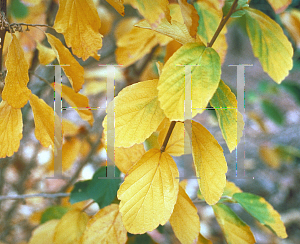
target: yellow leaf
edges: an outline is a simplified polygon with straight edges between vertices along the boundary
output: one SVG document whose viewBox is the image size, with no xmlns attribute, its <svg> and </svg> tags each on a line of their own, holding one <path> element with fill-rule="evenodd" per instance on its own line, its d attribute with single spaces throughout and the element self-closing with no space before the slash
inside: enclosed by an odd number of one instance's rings
<svg viewBox="0 0 300 244">
<path fill-rule="evenodd" d="M 101 5 L 97 7 L 97 11 L 101 20 L 101 27 L 99 31 L 102 35 L 105 35 L 109 33 L 112 29 L 112 25 L 114 21 L 114 16 L 108 9 Z"/>
<path fill-rule="evenodd" d="M 86 108 L 90 107 L 88 98 L 84 95 L 77 93 L 76 93 L 70 88 L 64 85 L 62 85 L 62 98 L 66 100 L 66 102 L 74 108 L 80 107 L 82 108 Z M 94 121 L 93 115 L 91 110 L 76 110 L 82 119 L 89 122 L 90 126 L 92 126 Z"/>
<path fill-rule="evenodd" d="M 42 65 L 46 65 L 52 62 L 56 57 L 55 52 L 54 53 L 53 49 L 47 47 L 38 42 L 37 44 L 37 48 L 39 51 L 39 60 Z"/>
<path fill-rule="evenodd" d="M 271 167 L 274 168 L 278 168 L 280 165 L 280 155 L 278 151 L 274 148 L 267 145 L 261 145 L 259 148 L 259 155 L 260 157 L 263 161 L 265 163 Z"/>
<path fill-rule="evenodd" d="M 100 94 L 98 93 L 105 92 L 107 87 L 106 82 L 102 81 L 91 81 L 87 83 L 86 83 L 84 87 L 84 93 L 86 96 Z"/>
<path fill-rule="evenodd" d="M 81 58 L 85 61 L 89 57 L 91 56 L 99 60 L 100 56 L 96 53 L 102 46 L 102 35 L 98 32 L 101 26 L 101 22 L 96 8 L 92 0 L 59 0 L 59 9 L 55 20 L 54 27 L 57 32 L 64 34 L 65 40 L 68 47 L 72 47 L 72 51 L 77 57 Z"/>
<path fill-rule="evenodd" d="M 124 16 L 125 12 L 124 13 L 124 8 L 123 3 L 124 5 L 124 0 L 105 0 L 112 6 L 113 6 L 120 15 Z"/>
<path fill-rule="evenodd" d="M 35 126 L 35 135 L 36 137 L 44 147 L 48 147 L 51 145 L 53 149 L 54 147 L 54 124 L 55 126 L 54 119 L 54 110 L 41 99 L 39 99 L 36 95 L 32 94 L 31 95 L 29 100 L 33 111 Z"/>
<path fill-rule="evenodd" d="M 266 15 L 258 10 L 250 8 L 244 8 L 246 20 L 246 27 L 247 31 L 253 50 L 254 55 L 259 59 L 264 70 L 276 83 L 281 83 L 289 73 L 293 66 L 293 49 L 291 44 L 288 40 L 280 26 L 276 22 Z"/>
<path fill-rule="evenodd" d="M 127 239 L 127 232 L 122 222 L 121 215 L 119 211 L 119 205 L 115 204 L 112 204 L 102 209 L 95 215 L 91 218 L 86 227 L 86 229 L 82 237 L 81 242 L 83 244 L 93 244 L 97 243 L 110 244 L 108 243 L 115 244 L 122 244 L 126 243 Z"/>
<path fill-rule="evenodd" d="M 158 44 L 158 41 L 155 35 L 155 32 L 148 30 L 134 27 L 129 33 L 125 34 L 119 39 L 117 41 L 117 48 L 115 52 L 117 63 L 125 66 L 129 66 L 141 58 L 152 50 L 152 48 Z"/>
<path fill-rule="evenodd" d="M 15 34 L 12 34 L 12 40 L 9 46 L 8 51 L 7 58 L 5 64 L 7 68 L 7 74 L 5 80 L 5 85 L 2 94 L 2 99 L 6 101 L 10 105 L 15 108 L 21 108 L 25 106 L 30 96 L 31 92 L 27 87 L 27 84 L 29 80 L 28 71 L 29 67 L 24 55 L 24 52 Z"/>
<path fill-rule="evenodd" d="M 252 232 L 251 231 L 250 227 L 241 220 L 227 205 L 221 204 L 217 204 L 213 206 L 212 205 L 217 220 L 225 236 L 227 243 L 251 244 L 255 244 L 255 239 Z"/>
<path fill-rule="evenodd" d="M 166 63 L 169 58 L 183 45 L 178 42 L 174 40 L 172 40 L 166 47 L 166 52 L 164 60 L 164 63 Z M 162 64 L 160 66 L 159 73 L 160 75 L 163 67 L 163 65 Z"/>
<path fill-rule="evenodd" d="M 281 20 L 284 26 L 287 30 L 295 42 L 298 48 L 300 48 L 300 11 L 296 9 L 292 9 L 291 11 L 282 13 L 281 18 Z"/>
<path fill-rule="evenodd" d="M 114 35 L 116 39 L 117 40 L 118 40 L 124 35 L 132 30 L 134 26 L 139 20 L 137 17 L 130 17 L 123 19 L 119 22 L 118 23 L 115 28 Z"/>
<path fill-rule="evenodd" d="M 120 171 L 126 174 L 131 167 L 145 154 L 145 150 L 143 144 L 136 144 L 129 148 L 124 148 L 118 147 L 120 148 L 115 148 L 115 162 L 116 166 L 120 169 Z"/>
<path fill-rule="evenodd" d="M 200 230 L 200 222 L 199 217 L 197 213 L 197 209 L 183 188 L 180 185 L 179 189 L 177 201 L 174 207 L 174 209 L 169 221 L 176 236 L 182 244 L 192 244 L 197 238 L 198 234 Z"/>
<path fill-rule="evenodd" d="M 60 220 L 55 229 L 54 240 L 53 244 L 70 244 L 81 243 L 79 241 L 86 228 L 89 218 L 87 214 L 86 213 L 81 211 L 82 210 L 78 208 L 74 208 L 70 210 L 69 210 Z"/>
<path fill-rule="evenodd" d="M 211 105 L 216 109 L 217 119 L 218 117 L 219 126 L 222 132 L 223 137 L 225 140 L 230 151 L 231 152 L 236 148 L 242 134 L 244 127 L 243 116 L 237 110 L 237 101 L 235 95 L 231 91 L 229 87 L 221 80 L 220 81 L 219 86 L 213 97 L 210 101 Z M 240 124 L 238 119 L 241 119 Z"/>
<path fill-rule="evenodd" d="M 158 149 L 149 149 L 142 157 L 129 171 L 118 191 L 118 199 L 121 200 L 120 205 L 120 211 L 122 215 L 122 220 L 127 231 L 134 234 L 139 234 L 154 230 L 159 224 L 164 225 L 169 219 L 171 215 L 177 199 L 179 184 L 179 173 L 176 164 L 170 155 L 166 152 L 162 152 Z"/>
<path fill-rule="evenodd" d="M 62 119 L 63 135 L 66 137 L 70 136 L 74 136 L 78 134 L 79 130 L 79 126 L 74 123 L 71 121 L 66 119 Z"/>
<path fill-rule="evenodd" d="M 70 65 L 68 66 L 62 66 L 62 68 L 69 80 L 75 92 L 77 92 L 81 89 L 83 84 L 84 84 L 84 80 L 83 75 L 84 75 L 84 71 L 83 67 L 79 64 L 66 47 L 64 47 L 60 40 L 53 36 L 53 35 L 46 33 L 47 39 L 55 53 L 55 54 L 61 65 Z"/>
<path fill-rule="evenodd" d="M 62 146 L 62 170 L 64 171 L 68 170 L 72 166 L 74 162 L 78 157 L 82 144 L 80 140 L 78 138 L 74 137 L 68 139 L 67 138 Z M 50 164 L 49 165 L 48 170 L 54 170 L 54 158 L 52 158 L 52 160 Z"/>
<path fill-rule="evenodd" d="M 160 24 L 154 31 L 166 35 L 183 44 L 187 43 L 191 43 L 197 41 L 192 37 L 191 37 L 187 28 L 184 24 L 172 19 L 171 23 L 169 23 L 166 19 L 162 19 L 161 23 Z M 151 26 L 144 20 L 145 21 L 141 21 L 134 26 L 147 29 L 151 29 Z"/>
<path fill-rule="evenodd" d="M 184 119 L 185 82 L 185 67 L 181 65 L 199 65 L 197 66 L 191 66 L 191 88 L 192 92 L 191 96 L 193 108 L 200 108 L 200 110 L 193 109 L 192 113 L 194 117 L 198 113 L 202 113 L 215 92 L 218 86 L 220 80 L 221 70 L 220 58 L 214 49 L 203 46 L 197 43 L 190 43 L 184 45 L 175 52 L 172 57 L 168 60 L 164 66 L 159 80 L 158 89 L 158 97 L 161 107 L 164 111 L 165 114 L 170 120 L 183 121 Z"/>
<path fill-rule="evenodd" d="M 210 240 L 206 239 L 203 235 L 202 236 L 200 232 L 198 236 L 197 244 L 213 244 Z"/>
<path fill-rule="evenodd" d="M 191 36 L 195 38 L 196 36 L 198 25 L 199 17 L 197 12 L 193 5 L 187 3 L 187 0 L 178 0 L 181 10 L 183 19 L 184 19 L 184 22 L 188 29 Z"/>
<path fill-rule="evenodd" d="M 292 0 L 268 0 L 268 1 L 274 10 L 276 14 L 282 13 L 292 2 Z"/>
<path fill-rule="evenodd" d="M 173 156 L 180 156 L 184 154 L 184 123 L 176 123 L 171 135 L 168 141 L 165 151 L 166 152 Z M 160 131 L 158 138 L 159 145 L 162 146 L 168 131 L 171 122 L 167 119 L 164 127 L 165 128 Z"/>
<path fill-rule="evenodd" d="M 159 24 L 164 17 L 169 18 L 169 11 L 168 7 L 169 1 L 167 0 L 154 0 L 150 1 L 146 0 L 131 0 L 131 2 L 132 6 L 138 9 L 142 16 L 144 16 L 151 26 L 151 28 L 156 29 Z"/>
<path fill-rule="evenodd" d="M 212 205 L 218 202 L 222 195 L 226 182 L 227 163 L 223 154 L 223 150 L 222 148 L 212 134 L 204 127 L 200 124 L 192 120 L 192 147 L 194 163 L 197 177 L 201 177 L 198 181 L 202 195 L 203 195 L 206 202 L 210 205 Z"/>
<path fill-rule="evenodd" d="M 21 109 L 16 109 L 9 105 L 6 101 L 2 100 L 0 104 L 0 143 L 1 147 L 0 148 L 0 158 L 8 157 L 12 156 L 14 152 L 18 151 L 20 144 L 20 140 L 22 139 L 22 135 L 23 125 Z"/>
<path fill-rule="evenodd" d="M 136 83 L 123 89 L 114 100 L 115 122 L 115 147 L 129 147 L 135 144 L 144 142 L 157 128 L 165 116 L 159 105 L 157 97 L 157 86 L 158 80 L 149 80 Z M 103 122 L 104 131 L 107 135 L 107 115 Z M 113 106 L 110 102 L 108 106 Z M 108 133 L 112 133 L 109 130 Z"/>
<path fill-rule="evenodd" d="M 55 229 L 58 224 L 60 220 L 56 219 L 52 219 L 41 225 L 34 230 L 31 237 L 29 241 L 29 244 L 54 244 L 53 240 L 54 236 Z"/>
</svg>

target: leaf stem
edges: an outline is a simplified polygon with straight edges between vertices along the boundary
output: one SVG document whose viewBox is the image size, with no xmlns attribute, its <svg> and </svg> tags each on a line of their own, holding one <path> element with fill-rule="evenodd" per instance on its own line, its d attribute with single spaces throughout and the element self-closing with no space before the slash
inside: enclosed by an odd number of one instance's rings
<svg viewBox="0 0 300 244">
<path fill-rule="evenodd" d="M 162 146 L 160 150 L 162 152 L 164 152 L 167 145 L 169 139 L 175 126 L 176 122 L 177 121 L 172 121 L 171 123 L 168 131 Z"/>
<path fill-rule="evenodd" d="M 223 17 L 214 35 L 209 43 L 208 43 L 207 47 L 212 47 L 218 36 L 223 28 L 230 17 L 234 12 L 237 6 L 238 2 L 238 0 L 235 0 L 232 5 L 228 13 L 225 17 Z"/>
</svg>

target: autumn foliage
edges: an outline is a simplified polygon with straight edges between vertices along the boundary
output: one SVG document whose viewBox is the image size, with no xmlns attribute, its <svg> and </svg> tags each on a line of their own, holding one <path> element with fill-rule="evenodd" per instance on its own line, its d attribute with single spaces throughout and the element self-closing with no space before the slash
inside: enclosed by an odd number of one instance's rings
<svg viewBox="0 0 300 244">
<path fill-rule="evenodd" d="M 42 222 L 33 230 L 28 244 L 91 243 L 138 243 L 138 235 L 150 232 L 169 222 L 180 243 L 213 243 L 200 234 L 200 221 L 196 206 L 185 191 L 185 181 L 180 181 L 178 168 L 173 157 L 192 153 L 195 172 L 199 185 L 197 198 L 211 205 L 227 243 L 256 243 L 255 238 L 249 226 L 226 203 L 238 204 L 261 224 L 268 228 L 280 238 L 287 238 L 286 229 L 278 213 L 263 197 L 244 192 L 233 183 L 225 179 L 228 168 L 223 149 L 210 131 L 196 120 L 186 119 L 186 66 L 190 66 L 191 80 L 192 117 L 205 112 L 207 105 L 215 109 L 220 130 L 230 152 L 235 150 L 243 134 L 244 126 L 243 116 L 237 109 L 237 98 L 220 75 L 227 51 L 226 35 L 228 23 L 242 20 L 242 27 L 249 37 L 254 56 L 258 58 L 264 71 L 279 85 L 293 67 L 293 47 L 278 23 L 259 10 L 250 7 L 248 0 L 200 0 L 196 1 L 178 0 L 171 3 L 167 0 L 106 0 L 123 18 L 115 28 L 116 48 L 116 62 L 124 69 L 142 59 L 151 52 L 161 52 L 161 60 L 155 63 L 156 76 L 150 72 L 137 82 L 123 88 L 107 107 L 114 110 L 114 131 L 108 130 L 107 115 L 103 121 L 103 134 L 95 152 L 108 147 L 106 140 L 114 132 L 115 172 L 116 178 L 106 179 L 106 166 L 99 167 L 90 180 L 80 181 L 72 185 L 69 202 L 61 205 L 56 218 L 46 217 L 46 210 L 40 211 Z M 62 147 L 63 152 L 62 171 L 68 170 L 79 155 L 87 156 L 96 138 L 83 139 L 84 130 L 69 120 L 60 121 L 50 105 L 28 88 L 29 76 L 29 58 L 24 48 L 24 37 L 9 27 L 6 34 L 5 66 L 7 70 L 0 106 L 0 158 L 10 157 L 19 150 L 23 129 L 22 110 L 29 101 L 33 114 L 36 138 L 42 146 L 56 153 L 57 148 Z M 92 0 L 60 0 L 53 27 L 38 29 L 44 36 L 34 41 L 32 50 L 38 49 L 38 57 L 40 65 L 59 64 L 71 85 L 62 85 L 62 98 L 73 108 L 91 108 L 87 95 L 103 91 L 107 88 L 91 82 L 85 85 L 87 77 L 82 63 L 91 57 L 101 63 L 99 50 L 104 48 L 102 39 L 110 30 L 104 27 L 111 24 L 108 16 L 101 18 L 101 4 Z M 268 1 L 299 46 L 299 32 L 300 15 L 298 10 L 285 11 L 291 0 Z M 92 110 L 77 110 L 79 117 L 88 123 L 91 128 L 95 125 Z M 91 217 L 85 212 L 89 198 L 98 203 L 100 210 Z M 143 18 L 126 17 L 125 4 L 130 4 Z M 64 144 L 60 144 L 53 128 L 62 122 Z M 29 6 L 39 6 L 43 1 L 25 0 Z M 53 156 L 47 170 L 53 168 Z M 186 129 L 187 122 L 191 124 L 191 130 Z M 191 148 L 185 144 L 187 138 L 190 142 Z M 55 84 L 47 84 L 55 90 Z M 294 26 L 287 23 L 298 22 Z M 103 27 L 101 21 L 107 21 Z"/>
</svg>

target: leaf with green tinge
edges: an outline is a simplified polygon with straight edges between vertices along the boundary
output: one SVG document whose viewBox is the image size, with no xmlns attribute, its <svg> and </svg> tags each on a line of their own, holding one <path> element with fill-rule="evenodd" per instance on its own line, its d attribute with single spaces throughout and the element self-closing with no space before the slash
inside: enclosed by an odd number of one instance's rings
<svg viewBox="0 0 300 244">
<path fill-rule="evenodd" d="M 90 199 L 91 199 L 90 195 L 89 195 L 87 190 L 89 185 L 91 181 L 92 180 L 88 180 L 84 181 L 80 181 L 76 182 L 70 194 L 70 198 L 69 200 L 71 204 L 78 203 L 76 202 L 84 201 Z"/>
<path fill-rule="evenodd" d="M 228 206 L 221 203 L 212 206 L 217 220 L 220 226 L 228 244 L 253 244 L 255 243 L 255 239 L 252 232 L 251 231 L 250 227 L 246 224 L 233 212 L 231 208 L 228 207 Z"/>
<path fill-rule="evenodd" d="M 102 166 L 95 172 L 92 179 L 90 180 L 78 182 L 75 184 L 74 188 L 71 193 L 70 197 L 70 201 L 72 204 L 78 202 L 90 199 L 92 199 L 102 208 L 111 204 L 117 195 L 117 191 L 118 191 L 121 180 L 118 178 L 114 179 L 110 178 L 99 178 L 102 177 L 106 177 L 106 166 Z M 119 177 L 120 173 L 119 169 L 115 167 L 115 177 Z M 115 166 L 107 166 L 112 168 Z"/>
<path fill-rule="evenodd" d="M 106 166 L 99 168 L 96 172 L 95 172 L 91 181 L 87 189 L 89 195 L 93 200 L 97 202 L 100 207 L 101 208 L 105 208 L 103 207 L 107 206 L 112 203 L 112 202 L 115 198 L 117 194 L 121 180 L 117 178 L 118 179 L 112 179 L 106 178 L 100 179 L 97 177 L 106 177 Z M 120 171 L 115 167 L 115 177 L 119 177 L 120 175 Z M 113 168 L 114 166 L 107 166 Z"/>
<path fill-rule="evenodd" d="M 222 132 L 223 137 L 225 140 L 230 151 L 231 152 L 236 148 L 241 136 L 242 136 L 244 127 L 243 117 L 241 113 L 237 111 L 237 101 L 235 95 L 231 91 L 229 87 L 221 80 L 218 88 L 212 99 L 210 100 L 210 104 L 214 107 L 216 112 L 220 128 Z"/>
<path fill-rule="evenodd" d="M 10 13 L 16 18 L 18 19 L 22 19 L 26 17 L 27 16 L 29 12 L 27 6 L 19 0 L 12 0 L 10 4 L 9 9 Z"/>
<path fill-rule="evenodd" d="M 41 217 L 41 221 L 39 222 L 42 224 L 50 220 L 55 219 L 61 219 L 63 215 L 67 213 L 70 209 L 70 207 L 62 206 L 52 206 L 48 208 L 43 212 L 43 213 Z"/>
<path fill-rule="evenodd" d="M 284 123 L 285 119 L 284 115 L 280 108 L 273 103 L 267 100 L 263 100 L 261 104 L 262 109 L 265 115 L 271 119 L 274 122 L 279 125 L 281 125 Z"/>
<path fill-rule="evenodd" d="M 192 81 L 191 88 L 192 92 L 191 96 L 193 108 L 205 108 L 201 110 L 193 110 L 193 117 L 198 113 L 202 113 L 215 92 L 219 84 L 221 72 L 221 66 L 219 54 L 214 49 L 206 47 L 197 43 L 188 43 L 179 48 L 165 64 L 162 70 L 158 85 L 158 97 L 161 107 L 164 111 L 165 115 L 171 120 L 184 121 L 184 111 L 185 89 L 185 67 L 182 65 L 199 65 L 197 66 L 191 66 L 191 73 Z"/>
<path fill-rule="evenodd" d="M 249 5 L 247 4 L 248 0 L 239 0 L 236 9 L 240 11 L 238 11 L 233 13 L 231 16 L 233 18 L 242 17 L 240 16 L 244 15 L 244 11 L 239 9 L 243 8 L 244 7 L 248 7 Z M 228 13 L 234 1 L 235 0 L 226 0 L 222 10 L 223 11 L 223 15 L 226 16 Z"/>
<path fill-rule="evenodd" d="M 254 56 L 258 58 L 265 72 L 277 83 L 281 83 L 284 79 L 289 73 L 293 66 L 293 49 L 291 44 L 288 39 L 284 34 L 282 29 L 276 22 L 266 15 L 260 11 L 255 9 L 249 8 L 244 8 L 245 11 L 246 25 L 247 32 L 253 49 Z"/>
<path fill-rule="evenodd" d="M 287 236 L 286 229 L 283 222 L 282 221 L 278 212 L 263 198 L 259 196 L 249 193 L 234 193 L 233 197 L 242 207 L 262 224 L 266 226 L 270 229 L 278 236 L 281 238 L 286 238 Z"/>
</svg>

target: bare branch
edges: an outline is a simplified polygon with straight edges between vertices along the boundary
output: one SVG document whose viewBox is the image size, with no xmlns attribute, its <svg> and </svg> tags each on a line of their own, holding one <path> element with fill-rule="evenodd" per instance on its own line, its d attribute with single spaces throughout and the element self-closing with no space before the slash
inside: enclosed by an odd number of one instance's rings
<svg viewBox="0 0 300 244">
<path fill-rule="evenodd" d="M 52 198 L 69 197 L 70 195 L 70 193 L 41 193 L 37 194 L 32 194 L 16 195 L 0 196 L 0 201 L 5 200 L 13 200 L 29 198 L 39 197 L 46 198 Z"/>
</svg>

